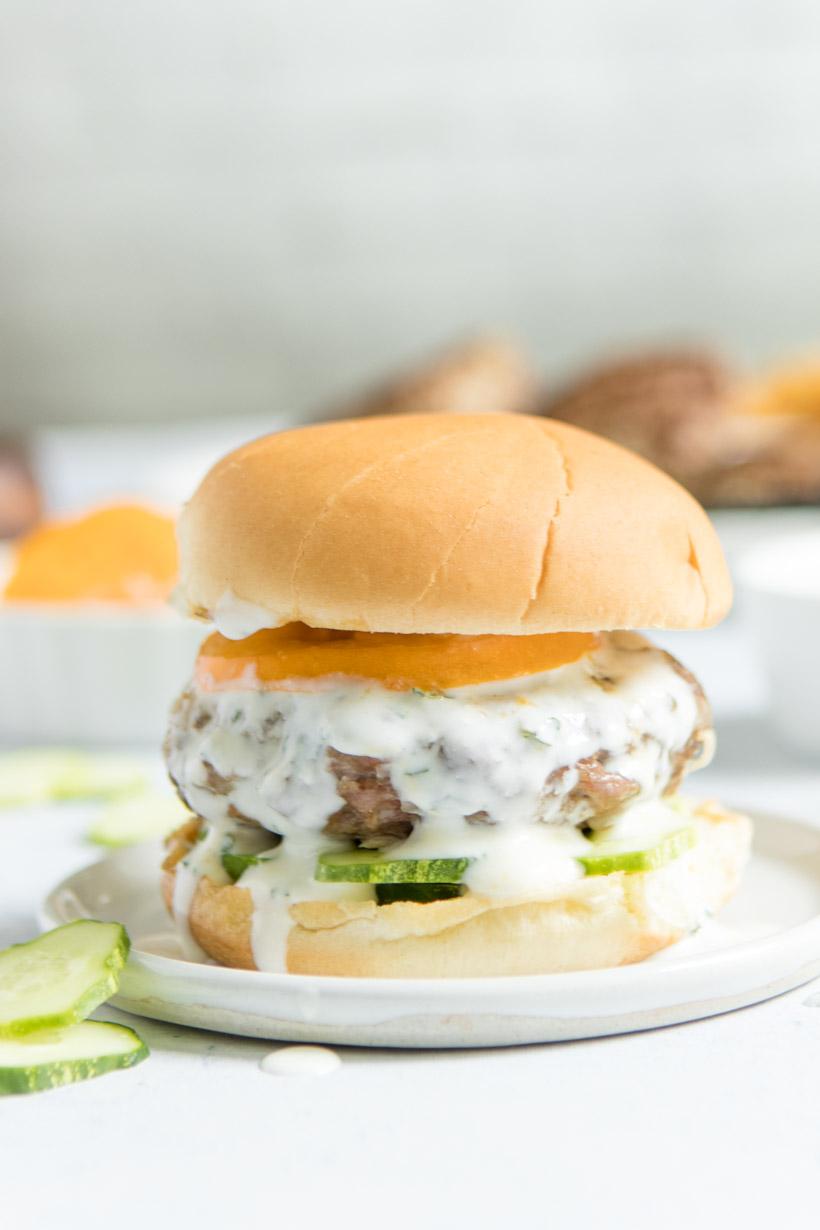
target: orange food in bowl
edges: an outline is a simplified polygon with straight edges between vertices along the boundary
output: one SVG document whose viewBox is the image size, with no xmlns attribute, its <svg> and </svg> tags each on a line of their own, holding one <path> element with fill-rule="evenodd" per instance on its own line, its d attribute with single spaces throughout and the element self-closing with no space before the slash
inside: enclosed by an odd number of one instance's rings
<svg viewBox="0 0 820 1230">
<path fill-rule="evenodd" d="M 575 661 L 593 650 L 599 639 L 590 633 L 564 633 L 523 636 L 489 635 L 485 636 L 388 634 L 312 629 L 301 623 L 290 623 L 279 629 L 262 631 L 237 642 L 214 632 L 203 644 L 196 664 L 196 679 L 200 688 L 213 691 L 265 687 L 284 690 L 305 690 L 322 678 L 343 676 L 376 680 L 389 689 L 444 689 L 537 674 Z"/>
<path fill-rule="evenodd" d="M 51 602 L 110 602 L 134 605 L 151 605 L 165 601 L 176 581 L 178 564 L 174 521 L 170 517 L 139 505 L 122 504 L 103 507 L 77 518 L 44 524 L 24 538 L 17 547 L 13 573 L 5 589 L 4 597 L 11 601 Z"/>
</svg>

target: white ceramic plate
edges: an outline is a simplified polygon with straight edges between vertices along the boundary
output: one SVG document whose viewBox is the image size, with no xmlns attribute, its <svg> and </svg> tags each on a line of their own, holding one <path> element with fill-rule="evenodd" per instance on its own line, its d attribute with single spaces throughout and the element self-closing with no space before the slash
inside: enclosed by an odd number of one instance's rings
<svg viewBox="0 0 820 1230">
<path fill-rule="evenodd" d="M 158 849 L 146 846 L 120 852 L 75 874 L 52 891 L 41 910 L 42 923 L 50 927 L 84 915 L 122 921 L 129 929 L 134 946 L 114 1005 L 139 1015 L 217 1031 L 288 1041 L 423 1048 L 504 1045 L 574 1039 L 638 1030 L 706 1017 L 760 1001 L 797 986 L 820 974 L 820 831 L 802 823 L 761 815 L 755 817 L 755 850 L 739 896 L 716 921 L 673 948 L 641 964 L 615 969 L 554 975 L 455 980 L 365 980 L 247 972 L 181 960 L 157 888 Z"/>
</svg>

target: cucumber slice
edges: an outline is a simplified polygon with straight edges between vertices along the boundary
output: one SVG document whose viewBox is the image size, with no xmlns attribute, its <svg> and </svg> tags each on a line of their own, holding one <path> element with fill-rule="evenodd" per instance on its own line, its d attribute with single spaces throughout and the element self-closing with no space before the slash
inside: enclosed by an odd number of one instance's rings
<svg viewBox="0 0 820 1230">
<path fill-rule="evenodd" d="M 250 867 L 269 861 L 281 843 L 281 837 L 261 827 L 248 826 L 239 828 L 228 834 L 223 843 L 221 853 L 221 861 L 224 869 L 234 882 Z"/>
<path fill-rule="evenodd" d="M 28 748 L 0 755 L 0 806 L 20 806 L 85 797 L 111 798 L 146 788 L 146 776 L 139 761 L 123 756 L 95 756 L 69 749 Z"/>
<path fill-rule="evenodd" d="M 414 883 L 395 884 L 387 883 L 376 883 L 375 888 L 375 895 L 378 905 L 386 905 L 401 901 L 407 901 L 419 903 L 426 903 L 458 897 L 464 894 L 465 888 L 460 884 Z"/>
<path fill-rule="evenodd" d="M 145 791 L 135 797 L 123 799 L 106 807 L 96 819 L 87 832 L 88 839 L 94 843 L 108 847 L 126 846 L 164 837 L 191 818 L 192 814 L 176 796 Z"/>
<path fill-rule="evenodd" d="M 79 920 L 53 930 L 30 942 L 13 946 L 0 953 L 0 1038 L 12 1038 L 27 1035 L 37 1030 L 62 1028 L 82 1020 L 117 990 L 120 972 L 126 961 L 130 946 L 126 931 L 120 924 L 86 920 Z"/>
<path fill-rule="evenodd" d="M 249 867 L 260 864 L 269 860 L 263 856 L 249 853 L 243 853 L 224 851 L 221 856 L 222 867 L 235 883 Z"/>
<path fill-rule="evenodd" d="M 594 852 L 578 857 L 587 875 L 604 875 L 616 872 L 636 873 L 655 870 L 678 857 L 694 846 L 696 837 L 694 828 L 690 826 L 668 833 L 651 847 L 637 848 L 627 841 L 613 842 L 591 839 L 590 846 L 597 846 Z"/>
<path fill-rule="evenodd" d="M 82 760 L 81 754 L 53 749 L 26 749 L 0 755 L 0 806 L 23 806 L 46 802 L 55 797 L 55 790 L 58 784 L 72 778 Z"/>
<path fill-rule="evenodd" d="M 362 850 L 341 852 L 326 852 L 319 857 L 314 874 L 316 879 L 322 882 L 353 882 L 383 884 L 410 883 L 458 883 L 469 865 L 469 858 L 407 859 L 392 860 L 379 857 L 377 852 Z"/>
<path fill-rule="evenodd" d="M 131 1067 L 148 1057 L 148 1048 L 133 1030 L 125 1026 L 111 1023 L 86 1021 L 65 1029 L 42 1030 L 24 1039 L 0 1040 L 0 1093 L 8 1094 L 33 1092 L 48 1089 L 98 1076 L 113 1070 Z"/>
</svg>

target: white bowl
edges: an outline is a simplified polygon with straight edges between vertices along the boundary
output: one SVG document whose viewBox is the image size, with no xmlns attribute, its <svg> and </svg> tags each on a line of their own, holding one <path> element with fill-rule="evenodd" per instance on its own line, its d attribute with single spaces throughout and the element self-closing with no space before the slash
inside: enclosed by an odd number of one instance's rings
<svg viewBox="0 0 820 1230">
<path fill-rule="evenodd" d="M 737 572 L 742 596 L 752 628 L 757 638 L 768 683 L 771 713 L 777 732 L 785 743 L 816 758 L 820 758 L 820 527 L 767 539 L 741 556 Z"/>
<path fill-rule="evenodd" d="M 171 610 L 125 610 L 112 606 L 80 606 L 13 603 L 0 604 L 0 741 L 18 743 L 161 744 L 171 703 L 189 677 L 199 644 L 206 634 L 203 625 L 184 619 Z"/>
</svg>

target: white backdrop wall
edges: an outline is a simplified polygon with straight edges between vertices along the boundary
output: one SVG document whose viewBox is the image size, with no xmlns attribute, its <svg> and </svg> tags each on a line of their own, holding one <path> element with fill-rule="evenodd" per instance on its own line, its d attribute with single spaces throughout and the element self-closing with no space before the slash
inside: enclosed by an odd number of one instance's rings
<svg viewBox="0 0 820 1230">
<path fill-rule="evenodd" d="M 759 357 L 820 340 L 820 5 L 814 0 L 505 0 L 292 0 L 0 0 L 0 414 L 4 424 L 304 411 L 377 369 L 473 327 L 496 322 L 522 337 L 544 368 L 560 371 L 599 349 L 644 338 L 711 337 L 739 356 Z"/>
</svg>

